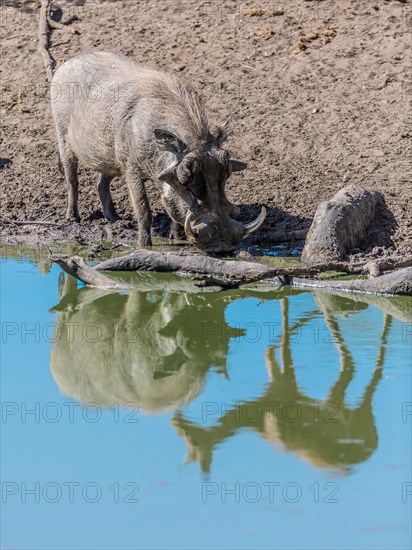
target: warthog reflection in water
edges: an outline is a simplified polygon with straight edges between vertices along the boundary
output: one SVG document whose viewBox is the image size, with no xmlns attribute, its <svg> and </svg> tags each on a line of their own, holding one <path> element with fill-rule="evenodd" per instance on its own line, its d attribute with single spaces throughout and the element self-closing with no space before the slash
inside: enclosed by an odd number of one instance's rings
<svg viewBox="0 0 412 550">
<path fill-rule="evenodd" d="M 228 327 L 223 319 L 227 303 L 246 296 L 240 292 L 203 294 L 197 293 L 155 291 L 141 292 L 134 291 L 124 295 L 87 288 L 78 289 L 72 278 L 66 278 L 60 304 L 53 309 L 58 311 L 50 365 L 54 379 L 65 394 L 85 403 L 93 402 L 105 406 L 130 403 L 150 413 L 183 408 L 201 393 L 209 368 L 226 375 L 226 359 L 230 338 L 242 336 L 245 331 Z M 179 409 L 171 421 L 189 449 L 189 460 L 198 461 L 203 471 L 210 471 L 214 449 L 244 428 L 252 430 L 268 441 L 277 444 L 317 467 L 337 469 L 345 473 L 351 465 L 367 460 L 377 447 L 378 438 L 372 408 L 372 398 L 382 375 L 386 344 L 392 317 L 385 313 L 382 335 L 374 372 L 359 404 L 352 409 L 345 402 L 345 393 L 355 373 L 355 363 L 341 333 L 336 314 L 355 315 L 369 305 L 321 292 L 314 293 L 318 307 L 322 311 L 340 356 L 341 370 L 325 401 L 320 403 L 298 387 L 293 365 L 291 345 L 295 331 L 318 316 L 319 310 L 308 312 L 292 325 L 289 321 L 288 289 L 284 288 L 275 295 L 280 299 L 283 323 L 281 341 L 265 350 L 269 382 L 260 398 L 236 404 L 209 427 L 187 420 Z M 295 420 L 285 415 L 283 404 L 295 403 L 302 414 Z M 263 413 L 256 418 L 250 412 L 250 406 Z M 388 302 L 391 312 L 397 312 L 396 304 Z M 204 330 L 217 325 L 218 330 Z M 275 356 L 280 350 L 280 362 Z"/>
<path fill-rule="evenodd" d="M 145 292 L 134 291 L 123 295 L 111 292 L 88 288 L 78 289 L 72 278 L 68 277 L 65 282 L 60 304 L 54 308 L 58 312 L 50 361 L 51 372 L 56 382 L 65 394 L 84 403 L 92 402 L 104 406 L 130 403 L 143 410 L 153 413 L 185 406 L 197 396 L 203 385 L 208 368 L 213 368 L 225 375 L 229 331 L 224 322 L 224 311 L 228 298 L 221 294 L 181 293 L 159 291 Z M 205 328 L 210 323 L 218 323 L 221 329 L 205 337 Z"/>
</svg>

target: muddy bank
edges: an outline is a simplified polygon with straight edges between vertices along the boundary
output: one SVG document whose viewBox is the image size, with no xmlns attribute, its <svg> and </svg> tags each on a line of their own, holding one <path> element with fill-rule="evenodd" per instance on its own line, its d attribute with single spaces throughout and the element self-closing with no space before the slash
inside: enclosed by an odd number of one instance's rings
<svg viewBox="0 0 412 550">
<path fill-rule="evenodd" d="M 265 203 L 269 215 L 262 230 L 244 243 L 270 242 L 275 232 L 308 229 L 319 202 L 329 199 L 340 188 L 352 182 L 381 191 L 394 217 L 378 216 L 375 225 L 379 238 L 372 242 L 402 255 L 411 251 L 412 230 L 408 215 L 411 201 L 410 174 L 411 138 L 410 89 L 407 69 L 411 64 L 411 49 L 408 30 L 411 18 L 411 2 L 388 1 L 316 2 L 297 0 L 293 2 L 222 2 L 217 10 L 215 3 L 186 0 L 164 2 L 160 10 L 158 2 L 61 1 L 55 4 L 54 19 L 76 16 L 80 19 L 66 29 L 53 32 L 50 50 L 58 65 L 76 53 L 96 47 L 111 47 L 133 58 L 182 76 L 194 84 L 204 97 L 213 121 L 220 122 L 231 116 L 232 135 L 228 145 L 235 156 L 249 163 L 248 170 L 229 179 L 227 192 L 232 201 L 241 205 L 241 218 L 248 221 Z M 2 128 L 0 164 L 1 190 L 0 219 L 4 221 L 43 220 L 56 225 L 35 226 L 0 224 L 0 236 L 3 241 L 31 240 L 38 242 L 73 239 L 85 245 L 106 240 L 133 241 L 137 232 L 124 182 L 120 179 L 113 181 L 114 197 L 122 220 L 113 225 L 102 218 L 93 173 L 80 170 L 80 225 L 65 223 L 66 191 L 63 177 L 59 172 L 45 76 L 37 45 L 38 4 L 8 0 L 3 5 L 1 52 L 4 70 L 1 101 Z M 168 235 L 168 224 L 155 187 L 148 188 L 155 216 L 155 235 Z M 362 250 L 371 253 L 374 247 L 366 242 Z"/>
</svg>

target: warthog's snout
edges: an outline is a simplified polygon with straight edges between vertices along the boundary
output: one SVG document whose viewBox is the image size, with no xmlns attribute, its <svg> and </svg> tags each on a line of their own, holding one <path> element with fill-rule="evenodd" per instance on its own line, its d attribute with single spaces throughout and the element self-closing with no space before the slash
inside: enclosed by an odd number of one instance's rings
<svg viewBox="0 0 412 550">
<path fill-rule="evenodd" d="M 188 210 L 186 217 L 184 227 L 186 235 L 189 241 L 197 245 L 201 249 L 213 253 L 220 253 L 229 252 L 233 250 L 237 244 L 261 226 L 265 220 L 266 216 L 266 208 L 262 207 L 260 214 L 255 220 L 247 224 L 244 224 L 232 218 L 225 212 L 220 212 L 215 214 L 211 214 L 207 212 L 197 215 Z"/>
</svg>

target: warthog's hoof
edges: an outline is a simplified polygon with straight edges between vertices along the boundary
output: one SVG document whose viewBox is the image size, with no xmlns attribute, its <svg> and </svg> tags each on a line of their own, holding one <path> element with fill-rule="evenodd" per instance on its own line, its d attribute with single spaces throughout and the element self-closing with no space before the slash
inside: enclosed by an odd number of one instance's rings
<svg viewBox="0 0 412 550">
<path fill-rule="evenodd" d="M 70 222 L 80 222 L 80 217 L 78 213 L 68 212 L 67 212 L 66 216 L 66 220 Z"/>
<path fill-rule="evenodd" d="M 171 225 L 169 233 L 169 239 L 172 240 L 186 240 L 186 235 L 183 227 L 175 222 L 172 222 Z"/>
<path fill-rule="evenodd" d="M 121 220 L 121 217 L 116 213 L 118 212 L 107 212 L 103 214 L 105 218 L 112 223 L 114 223 L 117 221 Z"/>
<path fill-rule="evenodd" d="M 148 247 L 152 246 L 152 241 L 151 236 L 150 234 L 145 232 L 145 233 L 139 235 L 138 240 L 138 246 L 144 247 Z"/>
</svg>

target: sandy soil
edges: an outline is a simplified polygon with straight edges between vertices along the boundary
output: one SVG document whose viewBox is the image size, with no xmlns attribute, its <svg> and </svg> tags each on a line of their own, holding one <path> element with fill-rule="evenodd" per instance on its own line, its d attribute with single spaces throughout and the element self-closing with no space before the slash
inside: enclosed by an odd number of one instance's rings
<svg viewBox="0 0 412 550">
<path fill-rule="evenodd" d="M 412 227 L 410 222 L 411 184 L 411 28 L 412 3 L 398 0 L 306 0 L 245 2 L 184 0 L 144 1 L 62 0 L 54 2 L 55 20 L 76 15 L 79 19 L 64 30 L 52 31 L 50 50 L 58 66 L 77 52 L 107 46 L 146 63 L 180 75 L 192 82 L 205 99 L 212 121 L 221 122 L 230 116 L 232 133 L 229 145 L 234 155 L 250 164 L 248 170 L 228 180 L 228 196 L 241 206 L 244 217 L 258 212 L 260 203 L 268 206 L 269 216 L 257 240 L 269 240 L 273 230 L 307 228 L 319 202 L 328 199 L 340 188 L 352 182 L 381 191 L 395 219 L 377 216 L 376 226 L 390 228 L 393 247 L 402 254 L 411 250 Z M 70 237 L 85 242 L 104 238 L 133 239 L 136 230 L 124 181 L 115 180 L 113 195 L 123 220 L 113 225 L 103 219 L 92 172 L 80 171 L 80 202 L 81 224 L 65 224 L 66 191 L 64 179 L 58 170 L 56 146 L 43 64 L 37 50 L 38 2 L 1 1 L 2 69 L 0 164 L 1 189 L 0 228 L 2 240 L 59 238 Z M 164 234 L 168 230 L 156 188 L 150 187 L 150 197 L 156 216 L 155 232 Z M 7 220 L 47 220 L 64 226 L 24 226 L 3 223 Z"/>
</svg>

